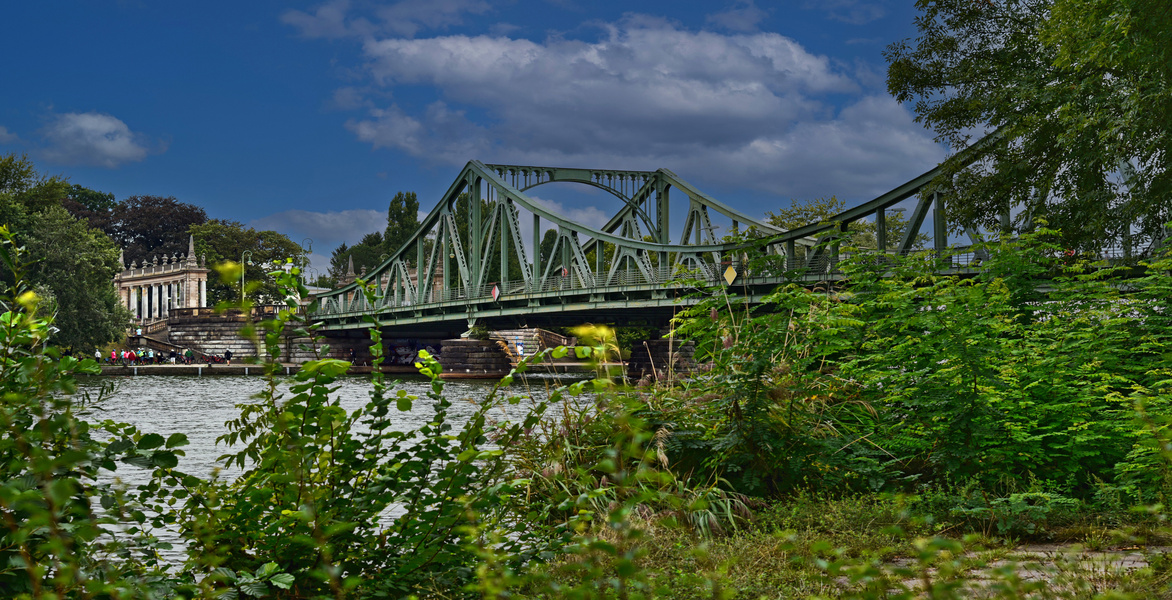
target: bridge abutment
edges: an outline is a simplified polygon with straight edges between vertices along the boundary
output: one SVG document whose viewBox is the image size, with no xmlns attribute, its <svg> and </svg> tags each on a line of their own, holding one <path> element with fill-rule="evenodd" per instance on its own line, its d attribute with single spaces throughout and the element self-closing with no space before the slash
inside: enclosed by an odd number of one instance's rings
<svg viewBox="0 0 1172 600">
<path fill-rule="evenodd" d="M 499 342 L 492 340 L 464 339 L 449 339 L 442 341 L 442 348 L 438 359 L 443 368 L 441 379 L 498 379 L 508 374 L 513 367 L 509 355 Z"/>
<path fill-rule="evenodd" d="M 634 342 L 627 365 L 627 377 L 635 383 L 669 382 L 688 375 L 692 372 L 695 366 L 694 356 L 695 347 L 693 342 L 674 339 L 657 338 Z"/>
</svg>

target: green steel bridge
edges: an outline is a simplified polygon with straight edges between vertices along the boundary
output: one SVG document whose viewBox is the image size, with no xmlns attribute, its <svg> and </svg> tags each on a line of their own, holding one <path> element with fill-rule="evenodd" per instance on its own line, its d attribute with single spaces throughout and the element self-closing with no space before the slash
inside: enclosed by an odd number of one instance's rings
<svg viewBox="0 0 1172 600">
<path fill-rule="evenodd" d="M 344 335 L 371 327 L 363 315 L 375 315 L 379 328 L 398 337 L 456 335 L 479 323 L 492 329 L 595 323 L 664 325 L 675 312 L 696 301 L 700 282 L 737 288 L 735 293 L 757 299 L 787 281 L 819 281 L 835 279 L 839 242 L 853 221 L 874 219 L 878 247 L 897 253 L 911 252 L 928 236 L 935 251 L 948 251 L 949 224 L 942 196 L 931 188 L 942 170 L 939 166 L 888 192 L 824 221 L 785 232 L 713 199 L 668 170 L 634 171 L 487 164 L 469 161 L 408 242 L 358 281 L 323 294 L 314 317 L 330 335 Z M 622 201 L 622 207 L 601 229 L 574 222 L 551 211 L 527 193 L 543 185 L 561 182 L 581 184 L 608 192 Z M 903 238 L 888 240 L 887 216 L 894 205 L 917 196 Z M 779 268 L 749 270 L 742 261 L 748 246 L 762 247 Z M 961 272 L 980 252 L 953 254 L 951 268 Z M 543 231 L 554 228 L 557 242 L 542 250 Z M 682 226 L 672 229 L 672 201 L 677 202 L 675 217 L 683 216 Z M 375 291 L 372 303 L 360 289 L 363 280 Z M 716 228 L 723 227 L 727 234 L 718 238 Z M 531 219 L 531 231 L 521 227 Z"/>
</svg>

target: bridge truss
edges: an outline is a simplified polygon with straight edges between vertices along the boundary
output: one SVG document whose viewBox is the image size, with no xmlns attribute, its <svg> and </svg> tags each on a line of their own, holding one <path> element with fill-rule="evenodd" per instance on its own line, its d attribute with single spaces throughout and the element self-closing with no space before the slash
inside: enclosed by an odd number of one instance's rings
<svg viewBox="0 0 1172 600">
<path fill-rule="evenodd" d="M 839 244 L 852 221 L 874 218 L 878 246 L 908 253 L 916 244 L 929 213 L 934 249 L 946 250 L 949 230 L 942 196 L 929 188 L 942 170 L 938 167 L 862 205 L 847 210 L 828 220 L 785 232 L 740 212 L 704 194 L 668 170 L 631 171 L 486 164 L 469 161 L 409 241 L 361 279 L 376 290 L 370 303 L 355 282 L 322 295 L 314 318 L 332 331 L 369 328 L 362 315 L 375 314 L 380 326 L 403 335 L 457 333 L 480 321 L 496 326 L 568 324 L 574 322 L 665 322 L 696 281 L 742 286 L 741 294 L 765 294 L 783 281 L 833 279 Z M 602 189 L 622 201 L 622 208 L 598 230 L 556 214 L 526 193 L 540 185 L 566 181 Z M 905 235 L 895 245 L 887 241 L 886 214 L 891 207 L 918 194 Z M 779 267 L 748 272 L 742 260 L 749 245 L 762 245 Z M 686 216 L 679 230 L 672 229 L 671 201 L 686 202 Z M 713 223 L 715 216 L 731 223 L 728 235 L 718 238 Z M 554 246 L 542 249 L 543 226 L 556 230 Z M 530 219 L 531 231 L 521 228 Z"/>
</svg>

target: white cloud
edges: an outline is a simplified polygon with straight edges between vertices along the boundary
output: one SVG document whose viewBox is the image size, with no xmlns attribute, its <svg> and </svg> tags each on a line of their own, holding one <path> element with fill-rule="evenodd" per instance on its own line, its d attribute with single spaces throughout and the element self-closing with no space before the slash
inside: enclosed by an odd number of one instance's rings
<svg viewBox="0 0 1172 600">
<path fill-rule="evenodd" d="M 132 132 L 123 121 L 110 115 L 96 112 L 81 113 L 67 113 L 56 116 L 42 131 L 42 136 L 46 144 L 39 152 L 47 160 L 63 164 L 96 166 L 115 168 L 125 163 L 141 161 L 154 151 L 161 152 L 164 148 L 151 149 L 149 140 L 141 134 Z"/>
<path fill-rule="evenodd" d="M 601 229 L 607 222 L 611 216 L 594 206 L 567 207 L 564 203 L 535 196 L 528 196 L 537 204 L 543 208 L 555 214 L 563 217 L 573 222 L 597 229 Z M 527 225 L 531 233 L 532 224 L 530 219 L 524 219 L 529 222 L 522 225 L 523 230 Z"/>
<path fill-rule="evenodd" d="M 381 232 L 386 226 L 386 212 L 367 209 L 350 209 L 352 210 L 319 212 L 300 210 L 290 210 L 276 213 L 250 221 L 249 226 L 261 230 L 272 230 L 285 234 L 296 242 L 310 236 L 313 241 L 312 245 L 311 264 L 319 273 L 324 274 L 328 271 L 330 257 L 333 250 L 343 242 L 349 245 L 359 242 L 364 235 L 377 231 Z"/>
<path fill-rule="evenodd" d="M 865 0 L 817 0 L 806 4 L 806 9 L 816 9 L 825 11 L 830 19 L 854 25 L 862 25 L 883 18 L 887 13 L 885 1 Z"/>
<path fill-rule="evenodd" d="M 361 141 L 439 162 L 461 164 L 473 158 L 496 163 L 577 165 L 604 168 L 652 169 L 666 167 L 695 182 L 755 188 L 788 196 L 839 194 L 850 199 L 887 190 L 935 164 L 944 154 L 908 111 L 886 97 L 859 95 L 875 83 L 866 70 L 835 63 L 776 33 L 724 35 L 706 31 L 688 31 L 663 21 L 629 17 L 616 24 L 603 24 L 603 38 L 593 42 L 552 37 L 544 42 L 488 36 L 444 36 L 416 39 L 370 39 L 365 44 L 366 66 L 376 86 L 432 87 L 441 98 L 419 109 L 402 103 L 373 109 L 346 124 Z M 830 98 L 851 93 L 858 99 L 837 109 Z"/>
<path fill-rule="evenodd" d="M 782 136 L 759 137 L 721 160 L 724 183 L 760 181 L 760 188 L 783 195 L 804 198 L 836 194 L 842 197 L 873 197 L 917 175 L 945 158 L 945 152 L 905 109 L 887 96 L 868 96 L 846 107 L 831 119 L 801 123 Z M 681 157 L 678 173 L 705 172 L 704 157 L 686 157 Z"/>
<path fill-rule="evenodd" d="M 302 36 L 309 38 L 369 37 L 379 33 L 406 36 L 410 37 L 425 29 L 444 29 L 462 24 L 465 14 L 482 15 L 490 11 L 492 7 L 483 0 L 405 0 L 377 8 L 374 20 L 359 16 L 351 16 L 351 2 L 347 0 L 331 0 L 308 12 L 290 9 L 281 15 L 280 20 L 298 30 Z"/>
<path fill-rule="evenodd" d="M 722 12 L 711 14 L 706 17 L 706 22 L 728 30 L 740 32 L 749 32 L 756 31 L 758 25 L 767 15 L 766 11 L 758 8 L 752 0 L 736 0 L 731 7 Z"/>
<path fill-rule="evenodd" d="M 383 8 L 377 11 L 385 29 L 395 34 L 412 36 L 422 29 L 441 29 L 461 24 L 465 13 L 479 15 L 487 13 L 492 7 L 486 2 L 481 0 L 404 0 Z"/>
<path fill-rule="evenodd" d="M 299 30 L 302 36 L 309 38 L 339 38 L 354 35 L 367 35 L 374 32 L 374 27 L 365 19 L 347 19 L 347 13 L 350 8 L 350 0 L 332 0 L 319 6 L 311 13 L 295 10 L 288 10 L 279 17 L 282 22 Z"/>
<path fill-rule="evenodd" d="M 10 132 L 4 127 L 0 125 L 0 144 L 7 144 L 14 143 L 19 141 L 19 137 L 15 134 Z"/>
</svg>

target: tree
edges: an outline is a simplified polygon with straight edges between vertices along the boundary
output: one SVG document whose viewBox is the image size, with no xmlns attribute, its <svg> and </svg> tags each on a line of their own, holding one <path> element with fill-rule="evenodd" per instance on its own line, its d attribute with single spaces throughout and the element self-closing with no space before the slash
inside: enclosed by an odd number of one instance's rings
<svg viewBox="0 0 1172 600">
<path fill-rule="evenodd" d="M 62 199 L 62 206 L 75 217 L 87 221 L 90 227 L 106 231 L 110 228 L 111 221 L 115 209 L 118 205 L 113 194 L 96 191 L 74 183 L 70 188 L 65 198 Z"/>
<path fill-rule="evenodd" d="M 57 176 L 49 176 L 39 173 L 27 155 L 8 154 L 0 157 L 0 194 L 8 195 L 11 200 L 25 207 L 28 213 L 32 213 L 60 204 L 60 200 L 67 195 L 70 185 L 67 179 Z"/>
<path fill-rule="evenodd" d="M 831 218 L 845 210 L 845 202 L 834 196 L 830 196 L 801 203 L 792 199 L 790 207 L 768 212 L 766 216 L 769 224 L 787 231 L 811 224 L 830 222 Z M 851 244 L 858 247 L 876 249 L 878 245 L 876 232 L 877 226 L 874 221 L 859 220 L 849 224 L 848 232 L 851 238 Z M 908 229 L 909 223 L 901 212 L 889 210 L 886 214 L 887 237 L 885 250 L 896 249 Z M 924 234 L 917 234 L 914 246 L 921 247 L 929 238 Z"/>
<path fill-rule="evenodd" d="M 113 276 L 120 268 L 117 249 L 104 234 L 87 226 L 86 222 L 73 218 L 60 204 L 73 188 L 65 178 L 42 175 L 25 155 L 10 154 L 0 157 L 0 225 L 7 225 L 17 243 L 26 247 L 27 281 L 43 295 L 57 314 L 53 344 L 86 351 L 119 339 L 129 321 L 129 314 L 122 306 L 111 283 Z M 0 276 L 4 285 L 14 285 L 13 273 L 6 269 Z"/>
<path fill-rule="evenodd" d="M 254 302 L 267 303 L 276 301 L 281 298 L 275 282 L 267 273 L 283 268 L 287 259 L 292 259 L 295 266 L 304 267 L 306 262 L 303 248 L 284 235 L 274 231 L 258 231 L 235 221 L 215 219 L 190 227 L 190 233 L 194 238 L 197 255 L 204 255 L 209 266 L 230 262 L 239 262 L 246 251 L 252 252 L 250 256 L 243 258 L 244 262 L 246 288 L 251 288 L 253 283 L 260 283 L 248 293 L 248 298 Z M 208 297 L 212 303 L 240 301 L 240 280 L 224 283 L 213 275 L 208 281 Z"/>
<path fill-rule="evenodd" d="M 411 237 L 419 227 L 420 223 L 418 219 L 419 203 L 415 192 L 405 192 L 399 191 L 391 200 L 388 208 L 387 225 L 382 237 L 384 247 L 381 252 L 391 256 L 400 249 Z"/>
<path fill-rule="evenodd" d="M 1137 244 L 1162 237 L 1162 227 L 1172 216 L 1172 172 L 1169 168 L 1172 120 L 1172 74 L 1169 60 L 1172 44 L 1172 18 L 1164 0 L 919 0 L 918 39 L 896 42 L 887 48 L 889 91 L 901 102 L 915 102 L 916 119 L 936 132 L 937 139 L 957 150 L 968 146 L 974 131 L 998 131 L 990 143 L 948 159 L 940 184 L 951 216 L 958 224 L 996 230 L 1013 204 L 1027 207 L 1014 218 L 1018 229 L 1029 229 L 1035 217 L 1045 217 L 1051 226 L 1061 230 L 1067 247 L 1096 249 L 1116 243 L 1132 232 Z"/>
<path fill-rule="evenodd" d="M 101 231 L 88 227 L 85 222 L 72 217 L 64 208 L 57 206 L 34 214 L 30 219 L 29 229 L 22 235 L 30 263 L 27 270 L 28 282 L 52 292 L 52 308 L 56 313 L 55 324 L 59 330 L 51 339 L 55 345 L 82 351 L 88 355 L 95 348 L 119 340 L 129 324 L 130 314 L 121 302 L 111 282 L 115 274 L 122 268 L 118 260 L 118 250 Z"/>
<path fill-rule="evenodd" d="M 126 261 L 146 262 L 159 255 L 171 255 L 187 251 L 188 237 L 192 227 L 206 223 L 208 219 L 204 208 L 180 202 L 173 197 L 147 196 L 131 196 L 115 206 L 106 232 L 124 252 Z"/>
<path fill-rule="evenodd" d="M 540 247 L 540 264 L 544 266 L 549 264 L 551 260 L 555 260 L 552 254 L 558 238 L 558 234 L 556 229 L 550 228 L 545 231 L 542 237 Z"/>
<path fill-rule="evenodd" d="M 376 231 L 365 235 L 358 243 L 352 246 L 347 246 L 344 242 L 331 253 L 329 276 L 335 283 L 344 281 L 351 258 L 353 261 L 354 275 L 361 275 L 364 269 L 369 272 L 379 265 L 387 255 L 384 248 L 384 239 L 381 233 Z"/>
</svg>

